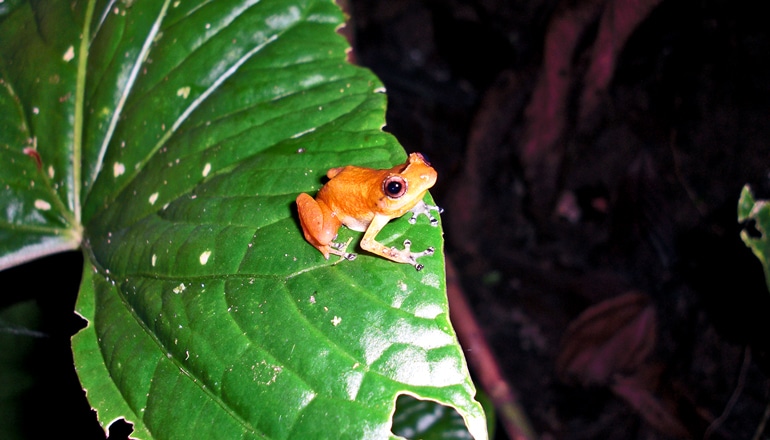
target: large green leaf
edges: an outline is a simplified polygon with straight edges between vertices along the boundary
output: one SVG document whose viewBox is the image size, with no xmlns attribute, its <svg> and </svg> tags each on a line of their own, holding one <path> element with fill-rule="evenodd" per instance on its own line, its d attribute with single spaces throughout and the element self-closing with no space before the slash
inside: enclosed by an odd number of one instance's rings
<svg viewBox="0 0 770 440">
<path fill-rule="evenodd" d="M 398 394 L 406 393 L 455 407 L 476 439 L 487 438 L 484 417 L 448 317 L 443 270 L 441 230 L 420 219 L 415 226 L 399 218 L 377 236 L 384 244 L 400 246 L 408 236 L 417 250 L 436 245 L 436 255 L 422 259 L 423 271 L 363 253 L 354 261 L 326 261 L 302 236 L 293 201 L 298 193 L 317 191 L 327 168 L 349 164 L 387 168 L 407 157 L 395 139 L 382 131 L 385 102 L 380 83 L 369 71 L 345 63 L 346 42 L 334 32 L 343 18 L 331 0 L 194 1 L 180 0 L 66 1 L 11 2 L 0 13 L 0 155 L 0 195 L 4 208 L 0 236 L 0 264 L 8 266 L 43 254 L 81 246 L 86 260 L 77 310 L 90 324 L 72 340 L 77 371 L 103 426 L 122 416 L 134 424 L 135 436 L 142 438 L 334 438 L 391 438 L 391 417 Z M 342 229 L 340 239 L 359 238 L 361 234 Z"/>
</svg>

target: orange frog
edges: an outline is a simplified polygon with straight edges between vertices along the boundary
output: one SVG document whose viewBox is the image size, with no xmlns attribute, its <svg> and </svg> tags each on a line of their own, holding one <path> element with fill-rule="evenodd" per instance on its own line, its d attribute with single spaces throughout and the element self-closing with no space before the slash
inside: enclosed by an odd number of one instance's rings
<svg viewBox="0 0 770 440">
<path fill-rule="evenodd" d="M 436 182 L 437 174 L 421 153 L 411 153 L 406 163 L 387 169 L 379 170 L 349 165 L 328 170 L 327 176 L 330 180 L 324 185 L 314 198 L 302 192 L 296 200 L 301 224 L 306 240 L 320 251 L 327 260 L 331 253 L 352 261 L 357 255 L 345 251 L 350 241 L 343 243 L 333 243 L 341 224 L 355 231 L 366 231 L 360 244 L 363 249 L 392 261 L 409 264 L 420 270 L 424 267 L 415 260 L 420 257 L 434 254 L 433 246 L 421 252 L 412 252 L 410 239 L 404 240 L 404 250 L 385 246 L 375 240 L 376 236 L 390 220 L 411 212 L 410 223 L 414 224 L 420 214 L 427 215 L 432 226 L 437 226 L 438 222 L 430 213 L 431 209 L 441 213 L 439 207 L 428 205 L 422 201 L 425 194 Z"/>
</svg>

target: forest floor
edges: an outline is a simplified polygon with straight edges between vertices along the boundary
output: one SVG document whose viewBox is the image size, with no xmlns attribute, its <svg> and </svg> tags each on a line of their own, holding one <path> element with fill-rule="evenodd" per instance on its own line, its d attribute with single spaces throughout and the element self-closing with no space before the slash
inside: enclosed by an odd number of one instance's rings
<svg viewBox="0 0 770 440">
<path fill-rule="evenodd" d="M 726 2 L 648 2 L 648 10 L 628 12 L 632 2 L 521 2 L 454 0 L 443 2 L 384 1 L 350 2 L 353 60 L 374 70 L 388 90 L 387 127 L 409 151 L 425 152 L 440 174 L 432 194 L 443 209 L 447 255 L 458 269 L 463 289 L 504 373 L 539 436 L 544 439 L 765 438 L 770 372 L 768 321 L 770 299 L 759 263 L 740 240 L 736 212 L 740 189 L 748 182 L 761 197 L 770 187 L 770 34 L 757 6 Z"/>
</svg>

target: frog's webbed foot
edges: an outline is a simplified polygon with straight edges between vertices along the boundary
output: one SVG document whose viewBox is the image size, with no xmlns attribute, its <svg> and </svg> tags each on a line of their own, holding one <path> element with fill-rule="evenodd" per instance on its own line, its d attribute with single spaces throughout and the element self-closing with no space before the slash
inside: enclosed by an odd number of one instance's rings
<svg viewBox="0 0 770 440">
<path fill-rule="evenodd" d="M 351 261 L 356 259 L 357 255 L 358 254 L 346 252 L 346 249 L 352 240 L 351 236 L 346 242 L 342 243 L 330 243 L 329 245 L 331 248 L 330 253 L 340 256 L 340 258 L 335 264 L 337 264 L 343 260 L 347 260 Z"/>
<path fill-rule="evenodd" d="M 438 220 L 431 215 L 430 211 L 435 211 L 440 214 L 443 212 L 443 209 L 437 206 L 427 204 L 423 201 L 419 201 L 409 212 L 413 213 L 409 220 L 408 220 L 410 224 L 415 224 L 419 215 L 424 215 L 429 218 L 431 226 L 438 226 Z"/>
<path fill-rule="evenodd" d="M 421 252 L 413 252 L 410 250 L 412 242 L 408 239 L 404 241 L 404 249 L 400 250 L 395 247 L 385 248 L 385 253 L 394 260 L 397 261 L 410 264 L 415 267 L 417 271 L 421 270 L 425 266 L 415 261 L 422 256 L 432 255 L 436 252 L 434 247 L 430 247 Z"/>
</svg>

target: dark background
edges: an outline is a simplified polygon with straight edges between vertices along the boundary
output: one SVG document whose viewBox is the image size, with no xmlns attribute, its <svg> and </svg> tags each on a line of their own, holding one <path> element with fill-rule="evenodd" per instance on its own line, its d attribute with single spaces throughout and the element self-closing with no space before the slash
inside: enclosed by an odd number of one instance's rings
<svg viewBox="0 0 770 440">
<path fill-rule="evenodd" d="M 770 129 L 770 42 L 766 17 L 754 2 L 662 0 L 631 27 L 616 19 L 620 50 L 608 85 L 598 96 L 599 104 L 585 116 L 583 90 L 592 84 L 587 74 L 595 58 L 602 14 L 614 8 L 620 18 L 633 13 L 633 5 L 651 2 L 594 1 L 410 0 L 350 1 L 354 61 L 375 71 L 388 90 L 387 127 L 408 150 L 426 153 L 440 174 L 432 194 L 442 208 L 448 256 L 460 270 L 463 288 L 510 384 L 517 389 L 524 409 L 542 439 L 659 439 L 682 437 L 744 439 L 760 434 L 768 398 L 768 315 L 770 300 L 759 262 L 739 239 L 737 200 L 743 185 L 749 182 L 756 193 L 767 196 Z M 556 360 L 565 349 L 589 351 L 590 343 L 564 340 L 568 328 L 584 310 L 600 307 L 628 293 L 646 299 L 653 327 L 633 327 L 655 335 L 646 359 L 621 366 L 621 377 L 636 379 L 628 397 L 639 398 L 666 412 L 664 418 L 629 403 L 612 390 L 615 377 L 599 383 L 557 372 Z M 549 55 L 565 61 L 569 69 L 554 73 L 568 84 L 566 91 L 548 98 L 560 101 L 561 138 L 552 145 L 539 145 L 546 151 L 541 162 L 522 156 L 527 136 L 536 131 L 535 88 L 547 72 Z M 587 14 L 581 26 L 572 26 L 576 40 L 546 49 L 545 42 L 558 20 L 573 11 Z M 598 366 L 610 368 L 616 358 L 638 348 L 622 337 L 618 347 L 595 358 Z M 600 333 L 622 332 L 623 325 L 609 319 L 592 321 Z"/>
<path fill-rule="evenodd" d="M 545 439 L 663 439 L 681 437 L 743 439 L 762 434 L 763 415 L 768 403 L 768 317 L 770 300 L 758 262 L 740 240 L 735 208 L 742 185 L 750 182 L 757 193 L 767 196 L 770 124 L 770 40 L 762 2 L 663 0 L 634 24 L 617 29 L 628 32 L 611 72 L 612 81 L 596 95 L 600 104 L 582 115 L 583 97 L 604 10 L 629 6 L 618 1 L 372 0 L 350 2 L 348 34 L 354 48 L 352 60 L 373 70 L 388 88 L 387 127 L 409 151 L 425 152 L 440 174 L 432 195 L 444 209 L 447 254 L 460 271 L 461 284 L 510 384 L 514 387 L 535 430 Z M 32 298 L 40 304 L 43 337 L 35 339 L 45 357 L 30 360 L 29 373 L 39 381 L 30 398 L 29 438 L 38 437 L 52 428 L 98 438 L 101 433 L 84 398 L 72 367 L 69 338 L 82 324 L 72 311 L 83 261 L 77 252 L 47 258 L 0 273 L 0 283 L 6 287 L 0 306 Z M 609 379 L 588 382 L 579 374 L 565 374 L 556 367 L 561 352 L 588 350 L 585 342 L 564 337 L 582 314 L 631 293 L 649 304 L 625 322 L 594 319 L 598 333 L 622 334 L 629 326 L 652 338 L 641 359 L 626 363 Z M 537 131 L 534 92 L 547 71 L 545 42 L 562 13 L 591 10 L 571 41 L 549 52 L 570 67 L 556 73 L 569 87 L 550 97 L 562 107 L 555 116 L 558 141 L 534 150 L 534 158 L 522 155 L 524 141 Z M 652 408 L 665 409 L 664 417 L 629 403 L 613 388 L 619 377 L 635 379 L 629 396 L 646 396 Z M 599 367 L 608 367 L 618 355 L 638 349 L 633 338 L 619 338 L 617 347 L 595 358 Z M 654 317 L 652 327 L 639 324 L 638 316 Z"/>
</svg>

